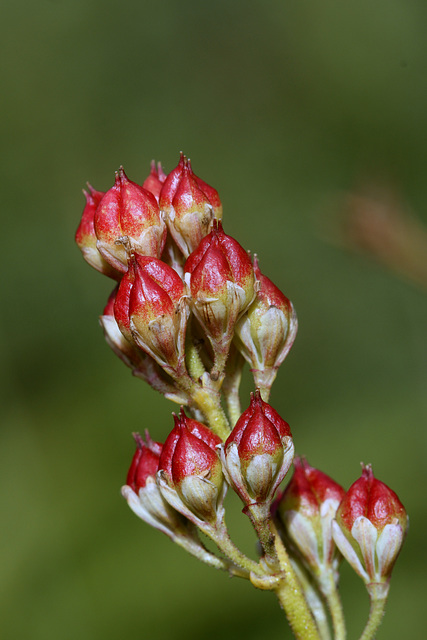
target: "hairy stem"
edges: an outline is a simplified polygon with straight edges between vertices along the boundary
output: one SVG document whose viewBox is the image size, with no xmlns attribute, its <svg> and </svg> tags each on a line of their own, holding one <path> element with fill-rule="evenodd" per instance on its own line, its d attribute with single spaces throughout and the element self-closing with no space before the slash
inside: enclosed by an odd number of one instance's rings
<svg viewBox="0 0 427 640">
<path fill-rule="evenodd" d="M 236 545 L 232 541 L 229 536 L 224 520 L 215 525 L 199 525 L 199 527 L 217 546 L 221 552 L 231 560 L 233 564 L 241 568 L 246 572 L 254 573 L 257 576 L 263 576 L 265 571 L 260 564 L 247 557 L 244 553 L 240 551 Z"/>
<path fill-rule="evenodd" d="M 280 603 L 284 610 L 288 619 L 290 625 L 297 640 L 321 640 L 319 633 L 310 610 L 306 601 L 300 584 L 293 569 L 287 552 L 275 528 L 274 522 L 271 525 L 275 538 L 276 549 L 283 575 L 283 576 L 275 590 Z"/>
<path fill-rule="evenodd" d="M 364 630 L 359 640 L 373 640 L 382 620 L 385 610 L 389 587 L 388 583 L 374 583 L 367 585 L 367 587 L 370 598 L 370 610 L 369 617 Z"/>
<path fill-rule="evenodd" d="M 327 567 L 318 579 L 320 588 L 325 598 L 331 615 L 334 632 L 334 636 L 335 640 L 346 640 L 346 629 L 343 608 L 334 577 L 332 568 Z"/>
</svg>

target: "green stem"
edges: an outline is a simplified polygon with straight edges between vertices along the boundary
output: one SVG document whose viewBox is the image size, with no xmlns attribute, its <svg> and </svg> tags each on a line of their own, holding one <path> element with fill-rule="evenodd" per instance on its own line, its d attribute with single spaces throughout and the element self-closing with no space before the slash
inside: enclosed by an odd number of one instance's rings
<svg viewBox="0 0 427 640">
<path fill-rule="evenodd" d="M 224 395 L 227 411 L 232 428 L 235 425 L 241 414 L 241 407 L 239 393 L 239 389 L 241 381 L 243 367 L 245 362 L 243 357 L 232 344 L 226 367 L 225 376 L 222 387 L 222 391 Z"/>
<path fill-rule="evenodd" d="M 362 635 L 360 636 L 360 640 L 373 640 L 381 622 L 385 611 L 385 607 L 387 599 L 389 587 L 389 583 L 372 583 L 366 586 L 370 597 L 370 610 L 369 617 Z"/>
<path fill-rule="evenodd" d="M 220 550 L 225 555 L 236 565 L 241 568 L 246 572 L 255 574 L 257 576 L 262 576 L 266 574 L 260 564 L 247 557 L 244 553 L 240 551 L 236 545 L 230 540 L 224 520 L 216 525 L 205 524 L 207 525 L 199 525 L 199 527 L 217 546 Z"/>
<path fill-rule="evenodd" d="M 264 559 L 268 566 L 273 570 L 280 571 L 280 567 L 279 560 L 275 544 L 275 537 L 271 528 L 271 518 L 269 508 L 266 503 L 254 503 L 245 507 L 244 512 L 249 517 L 256 532 L 264 553 Z"/>
<path fill-rule="evenodd" d="M 335 640 L 346 640 L 346 628 L 342 604 L 331 567 L 327 567 L 318 578 L 320 588 L 326 600 L 331 615 Z"/>
<path fill-rule="evenodd" d="M 197 382 L 203 375 L 206 371 L 199 353 L 199 351 L 195 343 L 191 329 L 191 316 L 187 328 L 187 335 L 185 352 L 187 368 L 190 375 Z"/>
<path fill-rule="evenodd" d="M 223 570 L 228 572 L 232 575 L 249 579 L 249 572 L 246 570 L 225 559 L 217 557 L 217 556 L 210 552 L 198 541 L 191 540 L 187 537 L 176 535 L 178 536 L 172 537 L 173 542 L 184 549 L 189 553 L 204 563 L 217 569 Z"/>
<path fill-rule="evenodd" d="M 307 572 L 294 558 L 290 558 L 292 566 L 303 589 L 305 598 L 315 620 L 321 640 L 331 640 L 331 633 L 326 609 L 326 605 L 311 577 Z"/>
<path fill-rule="evenodd" d="M 272 525 L 272 530 L 275 535 L 275 542 L 277 554 L 279 558 L 281 568 L 284 576 L 280 581 L 275 591 L 280 603 L 286 614 L 287 618 L 297 640 L 321 640 L 319 633 L 310 610 L 305 599 L 302 589 L 293 569 L 287 552 L 275 528 L 274 522 Z"/>
<path fill-rule="evenodd" d="M 230 428 L 227 419 L 221 406 L 218 394 L 214 390 L 194 384 L 192 388 L 189 392 L 191 402 L 205 415 L 210 427 L 224 442 L 230 433 Z"/>
</svg>

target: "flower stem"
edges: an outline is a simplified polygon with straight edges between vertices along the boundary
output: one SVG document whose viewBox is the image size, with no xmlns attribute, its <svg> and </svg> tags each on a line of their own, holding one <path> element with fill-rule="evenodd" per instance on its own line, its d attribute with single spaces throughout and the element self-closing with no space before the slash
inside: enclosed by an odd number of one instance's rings
<svg viewBox="0 0 427 640">
<path fill-rule="evenodd" d="M 325 598 L 331 615 L 335 640 L 346 640 L 346 629 L 345 622 L 341 600 L 336 585 L 332 569 L 327 567 L 319 578 L 319 584 L 321 591 Z"/>
<path fill-rule="evenodd" d="M 207 524 L 203 525 L 199 525 L 199 527 L 217 546 L 234 564 L 240 567 L 247 572 L 251 572 L 258 576 L 263 576 L 265 572 L 259 563 L 254 561 L 241 552 L 231 540 L 228 534 L 224 520 L 215 525 L 211 525 Z"/>
<path fill-rule="evenodd" d="M 370 598 L 370 610 L 369 617 L 364 630 L 359 640 L 373 640 L 381 622 L 385 611 L 385 607 L 387 599 L 389 587 L 389 583 L 370 583 L 367 587 Z"/>
<path fill-rule="evenodd" d="M 282 571 L 284 576 L 280 581 L 275 591 L 280 603 L 284 610 L 288 619 L 290 625 L 297 640 L 320 640 L 320 636 L 312 615 L 304 596 L 299 582 L 292 567 L 288 554 L 275 528 L 274 522 L 272 525 L 272 530 L 275 536 L 275 541 L 276 549 Z"/>
<path fill-rule="evenodd" d="M 232 575 L 249 579 L 249 573 L 247 570 L 243 569 L 226 559 L 220 558 L 210 552 L 198 541 L 194 541 L 186 537 L 177 535 L 177 536 L 172 537 L 173 542 L 185 549 L 189 553 L 204 563 L 217 569 L 223 570 L 228 572 Z"/>
<path fill-rule="evenodd" d="M 326 609 L 326 605 L 317 588 L 304 568 L 294 559 L 290 558 L 292 566 L 303 589 L 305 598 L 315 620 L 321 640 L 331 640 L 331 635 L 327 613 Z"/>
</svg>

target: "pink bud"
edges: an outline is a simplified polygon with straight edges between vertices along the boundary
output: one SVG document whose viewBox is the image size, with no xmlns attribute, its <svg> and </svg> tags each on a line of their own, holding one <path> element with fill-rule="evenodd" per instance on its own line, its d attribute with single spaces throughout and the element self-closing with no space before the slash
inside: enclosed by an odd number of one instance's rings
<svg viewBox="0 0 427 640">
<path fill-rule="evenodd" d="M 135 493 L 138 493 L 140 488 L 144 488 L 149 477 L 154 478 L 157 471 L 158 464 L 163 444 L 151 440 L 147 430 L 146 435 L 146 444 L 139 434 L 134 434 L 137 448 L 133 457 L 131 465 L 128 472 L 126 484 L 132 488 Z"/>
<path fill-rule="evenodd" d="M 366 584 L 387 582 L 390 577 L 394 564 L 402 546 L 408 525 L 408 519 L 405 509 L 396 494 L 383 483 L 374 477 L 371 466 L 362 467 L 362 476 L 350 488 L 344 497 L 338 509 L 333 526 L 333 534 L 335 542 L 343 555 Z"/>
<path fill-rule="evenodd" d="M 189 398 L 174 385 L 172 380 L 152 358 L 138 347 L 134 341 L 130 332 L 129 321 L 129 295 L 123 295 L 122 287 L 122 296 L 116 310 L 119 318 L 123 312 L 123 308 L 127 301 L 125 316 L 126 327 L 122 326 L 121 331 L 114 315 L 118 286 L 110 296 L 102 316 L 100 316 L 100 323 L 104 331 L 104 335 L 107 343 L 113 351 L 132 371 L 133 375 L 142 379 L 157 391 L 161 393 L 167 398 L 179 404 L 187 404 Z M 127 288 L 126 278 L 123 286 Z M 124 334 L 129 335 L 127 339 Z"/>
<path fill-rule="evenodd" d="M 85 260 L 98 271 L 117 280 L 121 278 L 121 274 L 115 269 L 102 257 L 97 248 L 97 240 L 94 225 L 94 217 L 98 205 L 104 195 L 104 192 L 97 191 L 88 184 L 89 192 L 83 191 L 86 199 L 86 204 L 83 211 L 81 221 L 75 235 L 75 240 Z"/>
<path fill-rule="evenodd" d="M 135 280 L 130 293 L 129 302 L 129 315 L 131 332 L 135 342 L 161 365 L 177 370 L 184 363 L 185 330 L 188 317 L 188 310 L 184 298 L 184 285 L 181 279 L 173 269 L 159 260 L 135 254 L 134 262 Z"/>
<path fill-rule="evenodd" d="M 251 395 L 250 406 L 241 416 L 227 440 L 222 451 L 222 460 L 226 479 L 246 505 L 257 503 L 271 503 L 274 494 L 278 486 L 285 476 L 292 462 L 294 451 L 290 427 L 271 406 L 262 400 L 260 395 L 257 391 Z"/>
<path fill-rule="evenodd" d="M 183 366 L 184 356 L 185 329 L 188 316 L 188 311 L 184 298 L 184 285 L 181 279 L 173 269 L 156 258 L 134 254 L 130 262 L 129 270 L 123 277 L 118 290 L 114 311 L 118 326 L 127 339 L 132 339 L 140 348 L 151 356 L 162 367 L 175 370 Z"/>
<path fill-rule="evenodd" d="M 205 183 L 193 173 L 190 163 L 182 153 L 177 167 L 169 174 L 162 188 L 159 201 L 160 209 L 164 212 L 171 235 L 182 252 L 186 257 L 199 246 L 200 242 L 211 230 L 214 218 L 218 219 L 222 218 L 222 206 L 217 191 Z"/>
<path fill-rule="evenodd" d="M 202 424 L 190 419 L 181 411 L 180 418 L 175 417 L 175 426 L 166 441 L 158 465 L 160 476 L 163 481 L 162 490 L 165 497 L 172 506 L 185 515 L 188 510 L 202 521 L 214 521 L 217 517 L 217 512 L 224 494 L 223 487 L 223 478 L 221 464 L 215 448 L 222 440 Z"/>
<path fill-rule="evenodd" d="M 185 277 L 191 296 L 194 313 L 210 339 L 213 349 L 221 352 L 228 351 L 235 327 L 237 321 L 251 303 L 255 295 L 254 284 L 254 274 L 251 262 L 247 253 L 237 241 L 223 232 L 221 222 L 215 222 L 211 233 L 202 240 L 199 246 L 188 258 L 185 265 Z"/>
<path fill-rule="evenodd" d="M 255 383 L 257 387 L 270 389 L 275 378 L 278 368 L 287 355 L 295 339 L 298 325 L 296 313 L 290 300 L 265 276 L 260 271 L 256 257 L 254 261 L 254 271 L 258 286 L 256 298 L 240 319 L 235 330 L 236 343 L 242 354 L 252 367 Z"/>
<path fill-rule="evenodd" d="M 145 522 L 174 539 L 178 536 L 187 537 L 191 533 L 186 522 L 179 513 L 170 506 L 163 498 L 155 480 L 158 462 L 162 448 L 161 444 L 152 440 L 146 430 L 146 443 L 139 434 L 134 434 L 137 448 L 127 475 L 127 483 L 122 488 L 122 494 L 132 511 Z"/>
<path fill-rule="evenodd" d="M 299 551 L 303 559 L 315 575 L 319 575 L 327 568 L 337 569 L 338 559 L 333 542 L 331 524 L 340 503 L 345 493 L 344 489 L 327 475 L 309 465 L 304 459 L 294 458 L 294 473 L 290 481 L 278 503 L 277 510 L 288 538 Z"/>
<path fill-rule="evenodd" d="M 155 159 L 151 163 L 151 170 L 149 175 L 144 182 L 142 187 L 153 194 L 158 202 L 161 190 L 167 176 L 163 171 L 162 166 L 160 162 L 156 164 Z"/>
<path fill-rule="evenodd" d="M 97 246 L 100 253 L 114 268 L 124 273 L 128 265 L 128 252 L 134 250 L 141 254 L 160 258 L 166 239 L 166 225 L 161 217 L 157 201 L 152 193 L 128 179 L 122 167 L 116 174 L 115 184 L 103 197 L 96 211 L 94 222 L 96 235 L 98 239 Z"/>
</svg>

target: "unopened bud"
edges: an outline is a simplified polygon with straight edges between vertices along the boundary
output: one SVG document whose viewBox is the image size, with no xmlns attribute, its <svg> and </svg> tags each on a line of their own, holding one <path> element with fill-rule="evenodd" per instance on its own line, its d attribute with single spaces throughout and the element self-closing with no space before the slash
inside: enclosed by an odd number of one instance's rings
<svg viewBox="0 0 427 640">
<path fill-rule="evenodd" d="M 176 272 L 170 267 L 156 258 L 134 254 L 127 273 L 123 277 L 118 290 L 115 306 L 115 317 L 122 333 L 129 339 L 129 334 L 139 347 L 151 356 L 158 364 L 169 372 L 181 370 L 184 362 L 185 330 L 189 312 L 184 298 L 184 284 Z"/>
<path fill-rule="evenodd" d="M 333 542 L 331 525 L 339 505 L 345 493 L 344 489 L 327 475 L 309 465 L 304 459 L 295 458 L 293 475 L 277 505 L 277 513 L 283 525 L 287 537 L 297 550 L 308 567 L 316 576 L 320 576 L 325 570 L 331 569 L 336 572 L 338 561 L 337 551 Z"/>
<path fill-rule="evenodd" d="M 164 183 L 167 177 L 163 170 L 161 163 L 159 161 L 156 166 L 156 163 L 154 159 L 151 163 L 151 170 L 149 175 L 143 183 L 142 187 L 152 193 L 155 197 L 158 203 L 161 190 Z"/>
<path fill-rule="evenodd" d="M 186 417 L 183 411 L 178 419 L 175 415 L 175 426 L 166 441 L 159 462 L 159 481 L 162 492 L 166 500 L 176 509 L 194 521 L 194 517 L 203 522 L 215 522 L 222 513 L 222 503 L 225 493 L 225 487 L 220 460 L 215 449 L 221 442 L 220 438 L 216 436 L 204 425 Z"/>
<path fill-rule="evenodd" d="M 166 226 L 161 216 L 156 199 L 152 193 L 128 179 L 122 167 L 116 174 L 115 185 L 104 195 L 96 211 L 94 222 L 96 235 L 98 239 L 97 246 L 100 253 L 114 268 L 123 273 L 127 270 L 130 249 L 144 255 L 160 258 L 166 239 Z"/>
<path fill-rule="evenodd" d="M 185 279 L 190 293 L 194 313 L 211 341 L 214 352 L 227 353 L 232 339 L 235 326 L 237 321 L 251 303 L 255 294 L 255 283 L 252 265 L 247 253 L 236 240 L 224 233 L 220 222 L 215 222 L 212 232 L 202 240 L 199 246 L 188 258 L 185 265 Z"/>
<path fill-rule="evenodd" d="M 187 396 L 174 385 L 173 381 L 153 359 L 136 345 L 130 333 L 128 340 L 120 329 L 115 318 L 114 311 L 118 286 L 110 296 L 102 315 L 100 317 L 100 323 L 103 329 L 106 342 L 117 356 L 132 370 L 132 374 L 142 379 L 157 391 L 161 393 L 168 399 L 179 404 L 187 404 L 188 400 Z"/>
<path fill-rule="evenodd" d="M 83 257 L 87 263 L 98 271 L 117 280 L 121 278 L 121 273 L 112 267 L 101 255 L 98 251 L 94 223 L 95 212 L 105 193 L 98 191 L 88 184 L 89 192 L 83 190 L 86 200 L 86 204 L 83 211 L 81 221 L 75 235 L 75 241 L 82 253 Z"/>
<path fill-rule="evenodd" d="M 217 191 L 205 183 L 193 173 L 190 163 L 182 153 L 177 166 L 166 179 L 161 191 L 159 201 L 160 209 L 165 215 L 169 230 L 174 240 L 186 258 L 198 247 L 201 241 L 211 230 L 214 218 L 221 219 L 222 215 L 222 207 Z"/>
<path fill-rule="evenodd" d="M 256 257 L 254 261 L 254 271 L 258 286 L 257 293 L 255 299 L 236 325 L 235 334 L 235 341 L 242 354 L 251 366 L 256 387 L 267 390 L 267 395 L 277 374 L 277 370 L 287 355 L 295 339 L 298 326 L 296 312 L 290 300 L 265 276 L 260 271 Z"/>
<path fill-rule="evenodd" d="M 159 489 L 156 484 L 155 477 L 162 448 L 161 444 L 152 440 L 146 431 L 146 443 L 139 434 L 135 434 L 137 448 L 127 475 L 127 483 L 122 488 L 122 495 L 127 501 L 129 506 L 135 514 L 150 525 L 161 531 L 170 537 L 174 536 L 179 532 L 183 531 L 185 526 L 182 518 L 163 498 Z"/>
<path fill-rule="evenodd" d="M 371 466 L 367 465 L 362 471 L 362 475 L 350 488 L 344 497 L 337 511 L 336 518 L 333 522 L 333 536 L 336 544 L 345 558 L 367 585 L 374 583 L 388 583 L 395 562 L 403 544 L 408 525 L 408 518 L 405 509 L 396 494 L 386 485 L 374 477 Z"/>
<path fill-rule="evenodd" d="M 250 406 L 241 416 L 224 445 L 221 453 L 224 473 L 228 482 L 246 505 L 265 503 L 269 506 L 277 488 L 285 476 L 292 462 L 294 451 L 294 447 L 289 426 L 271 406 L 262 400 L 260 395 L 257 391 L 251 395 Z"/>
</svg>

